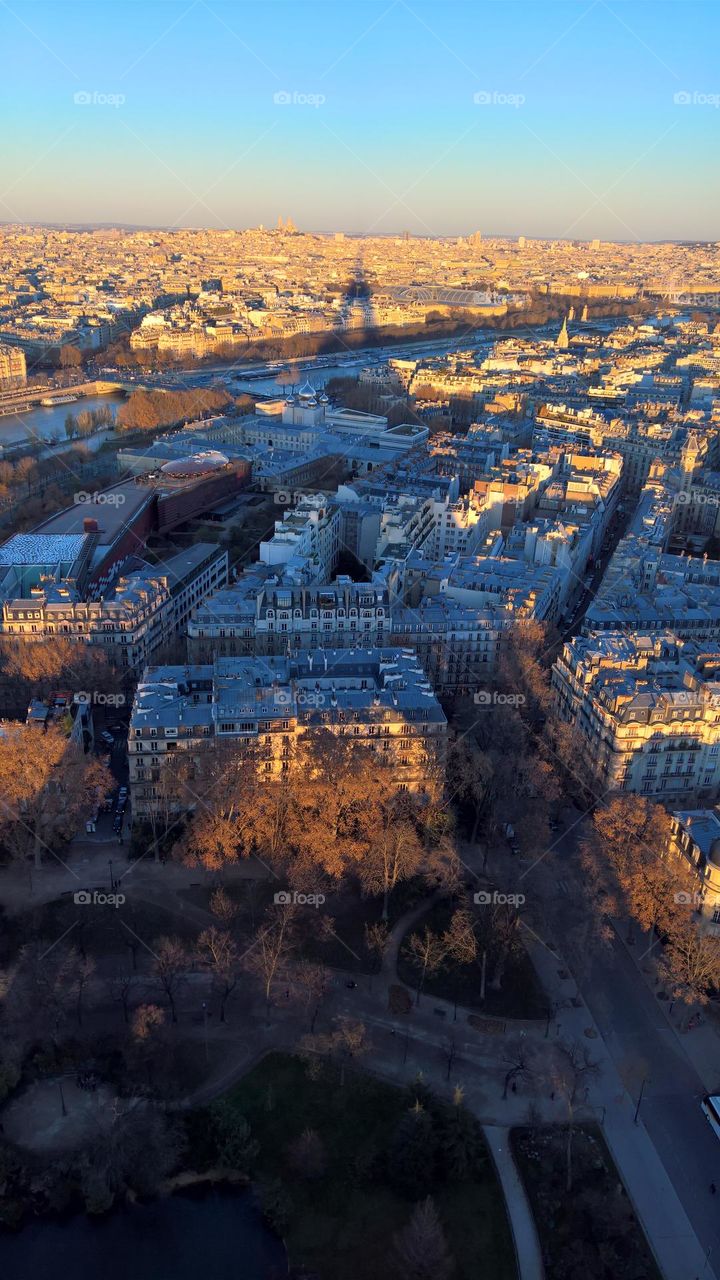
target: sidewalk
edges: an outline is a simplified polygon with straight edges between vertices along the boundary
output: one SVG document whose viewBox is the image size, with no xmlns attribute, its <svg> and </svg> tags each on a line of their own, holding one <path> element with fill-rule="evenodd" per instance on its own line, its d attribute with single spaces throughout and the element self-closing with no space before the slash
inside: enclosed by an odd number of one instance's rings
<svg viewBox="0 0 720 1280">
<path fill-rule="evenodd" d="M 660 948 L 657 942 L 652 947 L 647 935 L 638 933 L 636 944 L 629 943 L 624 922 L 613 919 L 611 923 L 617 938 L 641 975 L 649 991 L 653 994 L 657 1008 L 661 1011 L 677 1039 L 679 1047 L 694 1067 L 708 1093 L 717 1093 L 720 1089 L 720 1030 L 704 1010 L 702 1023 L 686 1031 L 682 1030 L 678 1018 L 671 1016 L 670 1009 L 674 1002 L 676 1011 L 682 1008 L 679 1002 L 658 999 L 658 993 L 665 985 L 657 979 L 655 957 Z"/>
<path fill-rule="evenodd" d="M 509 1140 L 509 1130 L 494 1126 L 484 1125 L 484 1131 L 502 1189 L 514 1240 L 520 1280 L 544 1280 L 544 1269 L 540 1247 L 531 1210 L 510 1149 Z"/>
</svg>

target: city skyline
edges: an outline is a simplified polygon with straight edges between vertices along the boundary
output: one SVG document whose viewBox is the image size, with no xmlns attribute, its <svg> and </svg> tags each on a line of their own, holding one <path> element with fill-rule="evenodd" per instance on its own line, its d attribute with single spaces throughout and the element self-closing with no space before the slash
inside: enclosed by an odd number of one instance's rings
<svg viewBox="0 0 720 1280">
<path fill-rule="evenodd" d="M 707 167 L 720 120 L 712 55 L 719 20 L 710 5 L 582 4 L 469 6 L 450 3 L 439 16 L 433 5 L 381 1 L 342 11 L 318 3 L 300 10 L 282 3 L 262 7 L 199 1 L 193 4 L 113 5 L 87 19 L 86 6 L 71 3 L 59 11 L 44 3 L 0 6 L 0 30 L 7 55 L 3 98 L 15 125 L 7 143 L 0 207 L 2 222 L 237 228 L 273 223 L 281 211 L 305 231 L 359 234 L 465 235 L 478 228 L 488 235 L 612 241 L 713 240 L 718 236 L 711 213 L 719 182 Z M 687 199 L 702 186 L 704 200 Z"/>
</svg>

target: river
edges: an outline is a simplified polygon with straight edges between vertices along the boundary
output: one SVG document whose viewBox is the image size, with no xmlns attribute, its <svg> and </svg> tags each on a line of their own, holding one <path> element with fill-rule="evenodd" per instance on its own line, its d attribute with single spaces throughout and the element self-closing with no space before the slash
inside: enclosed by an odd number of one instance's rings
<svg viewBox="0 0 720 1280">
<path fill-rule="evenodd" d="M 280 1241 L 264 1226 L 249 1191 L 224 1188 L 174 1196 L 117 1210 L 99 1219 L 78 1215 L 61 1221 L 49 1220 L 33 1222 L 17 1233 L 0 1235 L 0 1276 L 5 1280 L 143 1280 L 255 1280 L 277 1280 L 288 1272 L 285 1251 Z"/>
<path fill-rule="evenodd" d="M 83 411 L 109 407 L 114 413 L 125 398 L 123 394 L 112 394 L 81 397 L 74 402 L 47 407 L 38 406 L 26 412 L 0 417 L 0 446 L 18 442 L 35 442 L 39 439 L 48 440 L 55 438 L 64 443 L 67 439 L 64 428 L 65 419 L 69 412 L 76 416 Z"/>
</svg>

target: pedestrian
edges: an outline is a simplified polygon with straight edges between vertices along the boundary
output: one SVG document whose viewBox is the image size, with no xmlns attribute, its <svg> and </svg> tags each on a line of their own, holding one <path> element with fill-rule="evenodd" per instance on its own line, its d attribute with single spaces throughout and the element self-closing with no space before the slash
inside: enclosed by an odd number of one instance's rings
<svg viewBox="0 0 720 1280">
<path fill-rule="evenodd" d="M 513 1081 L 511 1085 L 511 1091 L 515 1094 L 517 1091 L 517 1085 L 515 1081 Z"/>
<path fill-rule="evenodd" d="M 553 1100 L 554 1102 L 555 1096 L 555 1091 L 553 1089 L 550 1096 L 552 1101 Z"/>
<path fill-rule="evenodd" d="M 711 1182 L 710 1187 L 710 1191 L 713 1196 L 715 1195 L 717 1191 L 716 1184 L 713 1182 Z"/>
</svg>

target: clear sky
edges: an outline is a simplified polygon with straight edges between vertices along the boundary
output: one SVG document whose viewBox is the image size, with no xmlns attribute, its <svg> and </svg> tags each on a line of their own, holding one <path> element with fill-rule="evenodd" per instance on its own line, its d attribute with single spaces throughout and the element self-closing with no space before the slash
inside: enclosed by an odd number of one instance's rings
<svg viewBox="0 0 720 1280">
<path fill-rule="evenodd" d="M 8 0 L 0 0 L 2 140 L 0 171 L 0 221 L 106 222 L 239 228 L 291 215 L 300 229 L 459 234 L 470 232 L 606 239 L 720 238 L 720 4 L 715 0 L 440 0 L 253 0 Z"/>
</svg>

